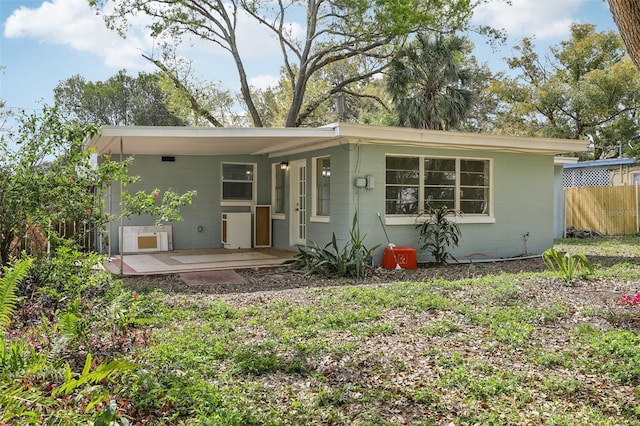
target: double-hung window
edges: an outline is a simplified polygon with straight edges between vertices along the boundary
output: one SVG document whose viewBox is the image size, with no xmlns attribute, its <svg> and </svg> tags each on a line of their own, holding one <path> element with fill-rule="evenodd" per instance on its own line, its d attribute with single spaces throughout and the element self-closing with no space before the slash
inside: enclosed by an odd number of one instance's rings
<svg viewBox="0 0 640 426">
<path fill-rule="evenodd" d="M 222 203 L 229 205 L 237 204 L 239 205 L 255 203 L 256 197 L 255 179 L 256 171 L 256 164 L 248 163 L 222 163 L 221 168 L 222 192 Z"/>
<path fill-rule="evenodd" d="M 462 212 L 465 217 L 491 217 L 491 160 L 483 159 L 448 157 L 406 156 L 386 156 L 386 204 L 385 211 L 387 216 L 415 215 L 423 211 L 429 206 L 436 208 L 443 205 Z"/>
</svg>

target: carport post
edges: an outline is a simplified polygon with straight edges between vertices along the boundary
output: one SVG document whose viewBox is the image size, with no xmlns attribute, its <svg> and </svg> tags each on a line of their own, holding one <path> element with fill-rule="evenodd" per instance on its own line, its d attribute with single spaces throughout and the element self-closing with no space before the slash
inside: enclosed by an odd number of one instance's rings
<svg viewBox="0 0 640 426">
<path fill-rule="evenodd" d="M 123 250 L 124 246 L 123 241 L 123 234 L 124 218 L 122 194 L 124 185 L 123 182 L 124 177 L 121 174 L 120 183 L 120 218 L 119 241 L 120 263 L 120 276 L 123 276 L 124 255 Z M 120 166 L 122 169 L 123 161 L 123 139 L 124 138 L 120 137 Z"/>
</svg>

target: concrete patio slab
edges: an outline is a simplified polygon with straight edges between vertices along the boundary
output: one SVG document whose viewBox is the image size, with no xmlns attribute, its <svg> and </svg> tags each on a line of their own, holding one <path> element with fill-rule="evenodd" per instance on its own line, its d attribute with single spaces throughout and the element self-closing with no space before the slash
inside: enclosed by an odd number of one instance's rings
<svg viewBox="0 0 640 426">
<path fill-rule="evenodd" d="M 181 273 L 204 271 L 228 270 L 248 268 L 271 267 L 279 266 L 285 261 L 294 257 L 296 253 L 283 250 L 266 248 L 268 249 L 212 249 L 180 250 L 164 252 L 137 254 L 127 254 L 123 255 L 124 263 L 121 268 L 123 275 L 141 275 Z M 115 274 L 120 274 L 121 256 L 113 255 L 105 266 L 106 269 Z"/>
</svg>

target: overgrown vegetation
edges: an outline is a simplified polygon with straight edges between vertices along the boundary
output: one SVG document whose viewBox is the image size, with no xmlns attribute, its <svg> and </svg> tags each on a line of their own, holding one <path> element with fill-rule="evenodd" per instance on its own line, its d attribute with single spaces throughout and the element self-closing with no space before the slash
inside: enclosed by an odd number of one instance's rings
<svg viewBox="0 0 640 426">
<path fill-rule="evenodd" d="M 459 226 L 452 218 L 460 215 L 460 213 L 453 209 L 449 209 L 446 205 L 441 205 L 436 208 L 428 204 L 426 210 L 418 216 L 416 227 L 419 233 L 420 250 L 429 252 L 437 264 L 445 264 L 450 260 L 456 260 L 450 251 L 452 247 L 458 247 L 461 232 Z"/>
<path fill-rule="evenodd" d="M 363 279 L 372 269 L 372 254 L 380 245 L 368 248 L 363 244 L 367 234 L 362 234 L 359 227 L 357 214 L 355 214 L 349 234 L 350 238 L 340 250 L 335 233 L 333 233 L 331 241 L 323 247 L 312 242 L 305 246 L 298 245 L 299 252 L 293 260 L 286 262 L 291 268 L 302 271 L 306 274 L 316 274 L 324 276 L 335 276 Z"/>
<path fill-rule="evenodd" d="M 122 373 L 137 368 L 133 363 L 122 358 L 128 352 L 122 347 L 113 347 L 111 341 L 116 336 L 104 322 L 110 299 L 109 292 L 122 290 L 106 271 L 94 271 L 94 265 L 78 264 L 52 267 L 57 279 L 44 283 L 26 299 L 17 297 L 22 291 L 34 260 L 27 258 L 15 262 L 12 268 L 5 267 L 0 280 L 0 388 L 0 424 L 76 424 L 92 420 L 97 424 L 128 424 L 126 418 L 122 418 L 114 402 L 119 388 L 114 379 Z M 81 286 L 58 287 L 62 281 L 76 283 L 77 277 L 92 275 L 91 280 Z"/>
<path fill-rule="evenodd" d="M 75 248 L 68 240 L 63 239 L 52 225 L 77 223 L 86 226 L 88 233 L 102 231 L 105 224 L 120 217 L 126 217 L 136 214 L 150 214 L 164 223 L 181 219 L 178 209 L 191 203 L 195 195 L 194 191 L 178 194 L 169 189 L 162 192 L 158 188 L 149 193 L 142 191 L 131 194 L 125 190 L 120 194 L 122 201 L 117 217 L 104 206 L 104 195 L 111 182 L 122 181 L 125 186 L 138 180 L 138 176 L 128 176 L 127 169 L 133 157 L 122 162 L 112 161 L 107 157 L 95 165 L 92 157 L 93 153 L 85 147 L 86 138 L 94 135 L 97 130 L 94 126 L 80 124 L 68 118 L 65 112 L 57 106 L 44 106 L 41 114 L 23 114 L 18 117 L 19 123 L 15 132 L 0 133 L 0 260 L 0 266 L 9 264 L 11 258 L 19 257 L 21 250 L 26 250 L 30 256 L 43 257 L 46 253 L 48 244 L 54 247 L 65 246 Z M 77 236 L 82 240 L 83 234 L 79 232 Z"/>
<path fill-rule="evenodd" d="M 633 252 L 637 238 L 571 247 L 594 259 L 594 273 L 572 286 L 561 286 L 550 272 L 487 275 L 458 280 L 438 279 L 371 286 L 348 286 L 229 296 L 165 293 L 151 289 L 138 293 L 129 291 L 103 271 L 93 271 L 91 285 L 62 289 L 52 280 L 55 291 L 38 290 L 8 310 L 9 319 L 0 354 L 0 422 L 12 424 L 82 423 L 215 424 L 521 424 L 632 425 L 640 423 L 640 365 L 638 304 L 619 304 L 622 295 L 637 295 L 640 264 L 634 257 L 597 258 L 597 252 Z M 79 273 L 70 260 L 56 264 L 57 275 Z M 74 296 L 69 302 L 55 297 L 66 292 Z M 26 282 L 15 287 L 19 295 Z"/>
</svg>

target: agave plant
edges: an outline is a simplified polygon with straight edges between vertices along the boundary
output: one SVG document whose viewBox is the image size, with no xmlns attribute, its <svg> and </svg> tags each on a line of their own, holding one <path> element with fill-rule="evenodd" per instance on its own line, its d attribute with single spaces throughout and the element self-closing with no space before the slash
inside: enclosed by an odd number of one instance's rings
<svg viewBox="0 0 640 426">
<path fill-rule="evenodd" d="M 298 246 L 299 252 L 294 259 L 284 262 L 294 269 L 298 269 L 309 275 L 313 274 L 325 276 L 335 275 L 360 279 L 365 277 L 372 264 L 372 254 L 380 245 L 368 248 L 363 244 L 366 234 L 362 235 L 359 229 L 356 213 L 353 220 L 349 239 L 341 250 L 336 236 L 333 232 L 331 241 L 323 247 L 312 242 L 307 246 Z"/>
</svg>

